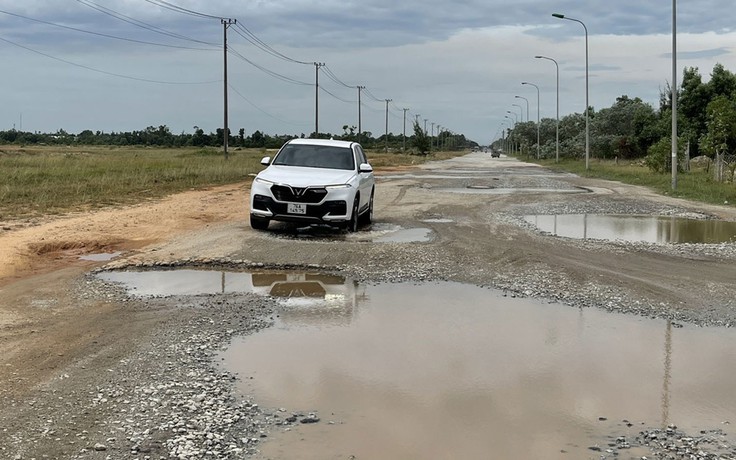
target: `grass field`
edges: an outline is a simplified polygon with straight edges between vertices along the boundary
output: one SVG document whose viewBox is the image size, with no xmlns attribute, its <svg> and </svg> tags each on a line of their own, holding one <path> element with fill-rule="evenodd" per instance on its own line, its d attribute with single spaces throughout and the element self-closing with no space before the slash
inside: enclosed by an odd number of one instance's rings
<svg viewBox="0 0 736 460">
<path fill-rule="evenodd" d="M 619 162 L 590 159 L 590 170 L 585 170 L 585 164 L 583 160 L 562 160 L 556 164 L 553 159 L 539 161 L 538 163 L 551 169 L 571 172 L 584 177 L 591 177 L 618 181 L 629 184 L 645 186 L 664 195 L 673 196 L 713 204 L 721 204 L 736 205 L 736 184 L 729 182 L 717 182 L 712 179 L 712 173 L 708 172 L 702 168 L 693 168 L 688 172 L 682 172 L 677 175 L 677 185 L 676 190 L 672 191 L 672 179 L 671 174 L 660 174 L 651 172 L 647 167 L 636 162 Z"/>
<path fill-rule="evenodd" d="M 253 174 L 261 170 L 260 159 L 266 155 L 272 155 L 276 152 L 259 149 L 230 149 L 227 162 L 220 148 L 168 148 L 81 146 L 0 146 L 0 220 L 5 220 L 94 209 L 107 206 L 136 203 L 182 191 L 251 180 Z M 431 160 L 457 156 L 459 152 L 442 152 L 425 157 L 392 153 L 368 152 L 369 159 L 376 169 L 416 164 Z"/>
</svg>

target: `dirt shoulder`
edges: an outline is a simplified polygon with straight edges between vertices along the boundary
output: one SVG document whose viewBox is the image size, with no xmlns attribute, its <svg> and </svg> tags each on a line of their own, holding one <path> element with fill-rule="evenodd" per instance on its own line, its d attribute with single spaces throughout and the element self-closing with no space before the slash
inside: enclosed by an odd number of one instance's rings
<svg viewBox="0 0 736 460">
<path fill-rule="evenodd" d="M 74 434 L 121 417 L 121 406 L 89 411 L 86 401 L 104 381 L 115 395 L 144 388 L 157 392 L 156 379 L 185 378 L 187 367 L 207 363 L 208 355 L 175 366 L 183 352 L 176 348 L 201 331 L 210 329 L 212 340 L 206 344 L 217 349 L 229 336 L 251 321 L 257 323 L 261 301 L 226 298 L 222 301 L 209 299 L 207 311 L 181 307 L 177 302 L 147 302 L 132 300 L 106 285 L 90 281 L 83 274 L 106 263 L 80 260 L 82 254 L 122 252 L 108 267 L 167 264 L 231 265 L 242 269 L 255 266 L 306 266 L 345 273 L 356 279 L 374 282 L 448 280 L 502 289 L 516 295 L 547 299 L 578 307 L 600 307 L 614 311 L 715 325 L 736 324 L 736 252 L 731 245 L 657 245 L 564 239 L 542 234 L 523 221 L 523 215 L 600 213 L 715 217 L 736 221 L 736 208 L 704 205 L 660 196 L 642 188 L 554 173 L 510 159 L 473 155 L 430 164 L 411 171 L 384 171 L 377 180 L 376 222 L 371 229 L 353 234 L 300 230 L 274 223 L 268 232 L 255 232 L 247 225 L 247 183 L 183 193 L 148 203 L 28 223 L 2 223 L 0 235 L 0 397 L 0 403 L 19 412 L 17 418 L 7 410 L 0 419 L 12 433 L 33 429 L 41 414 L 56 412 L 56 404 L 81 403 L 76 419 L 60 428 Z M 379 238 L 397 229 L 427 229 L 427 241 L 383 243 Z M 137 375 L 122 385 L 130 360 L 138 362 Z M 55 458 L 68 458 L 68 444 L 54 453 Z M 158 355 L 163 338 L 168 349 L 165 360 Z M 111 437 L 108 427 L 98 433 L 102 442 Z M 48 401 L 47 412 L 41 411 L 35 401 Z M 37 445 L 35 453 L 50 453 Z M 124 448 L 116 458 L 128 458 Z M 230 310 L 217 313 L 223 305 Z"/>
</svg>

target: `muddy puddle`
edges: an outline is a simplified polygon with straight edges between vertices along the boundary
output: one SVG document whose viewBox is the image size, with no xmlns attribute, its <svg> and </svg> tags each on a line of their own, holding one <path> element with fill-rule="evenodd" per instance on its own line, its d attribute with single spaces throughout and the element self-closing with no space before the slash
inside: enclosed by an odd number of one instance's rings
<svg viewBox="0 0 736 460">
<path fill-rule="evenodd" d="M 237 338 L 221 356 L 223 367 L 239 375 L 238 391 L 255 398 L 264 409 L 284 415 L 317 413 L 318 424 L 278 426 L 261 446 L 264 459 L 437 459 L 441 458 L 598 459 L 605 455 L 639 459 L 651 453 L 635 445 L 626 450 L 608 446 L 621 436 L 632 441 L 641 430 L 676 424 L 681 431 L 697 434 L 701 430 L 724 429 L 732 443 L 736 423 L 736 346 L 736 330 L 677 325 L 670 322 L 507 297 L 500 292 L 454 283 L 396 284 L 363 286 L 347 280 L 334 290 L 344 302 L 315 301 L 307 308 L 299 304 L 283 308 L 275 326 L 251 336 Z M 292 285 L 284 292 L 309 291 Z"/>
<path fill-rule="evenodd" d="M 106 261 L 110 261 L 122 255 L 122 252 L 116 251 L 118 252 L 102 253 L 87 254 L 79 257 L 80 260 L 101 262 Z"/>
<path fill-rule="evenodd" d="M 361 228 L 359 232 L 350 233 L 325 225 L 314 225 L 302 226 L 280 223 L 272 224 L 270 234 L 276 237 L 290 239 L 344 241 L 361 241 L 379 243 L 422 243 L 431 241 L 434 234 L 429 228 L 407 228 L 394 224 L 376 222 L 367 227 Z"/>
<path fill-rule="evenodd" d="M 453 188 L 438 188 L 433 190 L 446 193 L 465 194 L 507 195 L 514 194 L 530 194 L 543 193 L 548 194 L 552 193 L 557 194 L 570 194 L 591 193 L 590 190 L 576 187 L 570 188 L 528 188 L 520 187 L 516 188 L 508 187 L 498 187 L 479 185 Z"/>
<path fill-rule="evenodd" d="M 622 240 L 632 242 L 667 243 L 711 243 L 736 242 L 736 222 L 713 220 L 690 219 L 670 216 L 601 215 L 574 214 L 572 215 L 533 215 L 523 216 L 526 221 L 536 226 L 539 230 L 558 236 L 580 239 Z"/>
<path fill-rule="evenodd" d="M 122 271 L 100 272 L 96 277 L 109 282 L 121 284 L 130 294 L 140 297 L 160 297 L 193 295 L 238 294 L 251 293 L 278 298 L 286 305 L 327 306 L 331 304 L 352 304 L 356 302 L 352 297 L 358 295 L 356 284 L 342 276 L 321 273 L 292 271 L 284 272 L 265 271 L 259 272 L 244 272 L 191 269 L 172 270 Z"/>
<path fill-rule="evenodd" d="M 608 449 L 619 458 L 640 458 L 651 454 L 634 440 L 640 431 L 676 424 L 680 430 L 697 436 L 701 430 L 722 430 L 733 445 L 736 408 L 736 331 L 724 328 L 703 328 L 657 320 L 508 297 L 501 292 L 455 283 L 390 284 L 364 285 L 339 275 L 307 272 L 184 270 L 99 273 L 99 278 L 123 284 L 132 294 L 143 296 L 249 293 L 271 296 L 282 304 L 275 326 L 250 336 L 238 337 L 217 359 L 225 369 L 238 374 L 237 392 L 254 398 L 264 410 L 285 417 L 315 413 L 319 423 L 276 426 L 261 447 L 264 459 L 441 458 L 599 458 Z M 632 446 L 624 450 L 616 439 L 626 439 Z"/>
</svg>

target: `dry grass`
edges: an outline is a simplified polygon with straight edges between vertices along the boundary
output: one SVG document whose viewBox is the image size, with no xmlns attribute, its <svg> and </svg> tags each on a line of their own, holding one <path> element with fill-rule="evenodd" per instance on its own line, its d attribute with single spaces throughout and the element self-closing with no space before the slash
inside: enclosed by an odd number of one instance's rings
<svg viewBox="0 0 736 460">
<path fill-rule="evenodd" d="M 210 186 L 247 181 L 262 168 L 260 161 L 263 156 L 276 153 L 259 149 L 230 149 L 227 162 L 219 148 L 164 148 L 85 146 L 77 147 L 55 146 L 0 146 L 0 220 L 5 220 L 86 210 L 109 206 L 135 203 L 187 190 L 205 188 Z M 431 160 L 456 156 L 460 153 L 441 153 L 425 157 L 391 153 L 367 152 L 371 163 L 377 169 L 418 164 Z"/>
</svg>

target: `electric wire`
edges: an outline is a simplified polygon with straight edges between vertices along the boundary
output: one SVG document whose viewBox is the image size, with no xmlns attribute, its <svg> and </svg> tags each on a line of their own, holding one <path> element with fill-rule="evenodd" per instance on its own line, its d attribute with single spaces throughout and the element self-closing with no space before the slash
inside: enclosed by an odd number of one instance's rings
<svg viewBox="0 0 736 460">
<path fill-rule="evenodd" d="M 328 77 L 329 78 L 336 83 L 347 88 L 357 89 L 357 86 L 354 86 L 348 85 L 339 79 L 332 71 L 327 65 L 322 66 L 322 67 Z"/>
<path fill-rule="evenodd" d="M 112 39 L 136 43 L 163 47 L 193 50 L 206 50 L 206 49 L 159 43 L 152 42 L 116 36 L 98 32 L 90 31 L 73 27 L 42 20 L 33 18 L 2 10 L 0 10 L 0 13 L 15 17 L 52 26 L 74 31 L 82 33 L 94 35 Z"/>
<path fill-rule="evenodd" d="M 260 107 L 251 101 L 247 98 L 234 87 L 230 84 L 227 86 L 236 94 L 250 105 L 265 115 L 277 121 L 290 125 L 295 126 L 299 126 L 304 127 L 310 125 L 307 123 L 296 123 L 287 121 L 279 118 L 271 114 Z"/>
<path fill-rule="evenodd" d="M 226 18 L 218 16 L 211 15 L 199 12 L 181 7 L 168 2 L 164 0 L 143 0 L 149 3 L 169 10 L 188 15 L 196 17 L 222 20 Z"/>
<path fill-rule="evenodd" d="M 4 42 L 51 59 L 70 65 L 106 75 L 132 80 L 150 83 L 174 85 L 192 85 L 209 84 L 221 82 L 223 80 L 217 80 L 193 82 L 179 82 L 156 80 L 136 77 L 105 71 L 77 63 L 42 52 L 1 37 L 0 40 Z"/>
<path fill-rule="evenodd" d="M 267 53 L 273 56 L 284 60 L 290 62 L 305 65 L 312 65 L 314 62 L 301 61 L 287 56 L 271 47 L 255 35 L 240 22 L 236 22 L 234 31 L 239 35 L 252 44 Z"/>
<path fill-rule="evenodd" d="M 341 98 L 338 96 L 329 91 L 322 86 L 319 86 L 320 90 L 326 93 L 336 99 L 340 101 L 346 103 L 353 104 L 357 101 L 352 101 Z"/>
<path fill-rule="evenodd" d="M 378 98 L 370 92 L 367 88 L 363 88 L 363 92 L 375 101 L 380 102 L 386 102 L 382 99 Z"/>
<path fill-rule="evenodd" d="M 182 35 L 174 32 L 168 31 L 152 24 L 147 23 L 101 5 L 90 0 L 75 0 L 79 3 L 111 17 L 127 23 L 150 31 L 156 33 L 174 38 L 193 42 L 211 46 L 219 46 L 218 43 L 207 42 Z"/>
<path fill-rule="evenodd" d="M 273 77 L 281 80 L 288 83 L 305 86 L 313 86 L 313 84 L 305 82 L 291 78 L 270 70 L 250 60 L 237 51 L 231 48 L 228 48 L 228 51 L 235 56 L 241 59 L 265 73 Z"/>
</svg>

